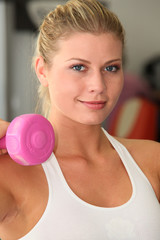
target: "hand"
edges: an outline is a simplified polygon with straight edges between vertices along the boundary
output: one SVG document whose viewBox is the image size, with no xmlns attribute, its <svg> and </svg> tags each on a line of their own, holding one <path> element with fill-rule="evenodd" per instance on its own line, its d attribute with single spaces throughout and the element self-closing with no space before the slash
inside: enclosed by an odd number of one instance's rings
<svg viewBox="0 0 160 240">
<path fill-rule="evenodd" d="M 1 119 L 0 120 L 0 139 L 4 136 L 5 136 L 7 129 L 10 123 L 5 121 Z M 5 149 L 0 149 L 0 155 L 2 155 L 8 152 L 7 151 L 6 149 Z"/>
</svg>

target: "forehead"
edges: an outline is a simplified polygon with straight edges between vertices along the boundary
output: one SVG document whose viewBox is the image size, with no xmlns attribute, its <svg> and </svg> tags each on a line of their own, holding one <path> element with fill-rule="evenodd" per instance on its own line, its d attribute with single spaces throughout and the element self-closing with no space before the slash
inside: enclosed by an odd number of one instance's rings
<svg viewBox="0 0 160 240">
<path fill-rule="evenodd" d="M 64 39 L 59 40 L 58 43 L 58 49 L 59 49 L 55 57 L 57 58 L 61 57 L 65 58 L 72 57 L 88 58 L 86 57 L 107 57 L 105 56 L 112 57 L 120 57 L 122 54 L 122 48 L 123 48 L 121 40 L 113 33 L 103 33 L 99 34 L 85 33 L 72 33 L 71 35 Z"/>
</svg>

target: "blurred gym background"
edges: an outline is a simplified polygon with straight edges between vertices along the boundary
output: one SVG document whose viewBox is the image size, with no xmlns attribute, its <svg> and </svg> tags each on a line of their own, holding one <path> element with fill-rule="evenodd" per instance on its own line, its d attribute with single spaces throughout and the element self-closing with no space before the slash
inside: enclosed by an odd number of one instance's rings
<svg viewBox="0 0 160 240">
<path fill-rule="evenodd" d="M 159 141 L 160 137 L 160 116 L 159 112 L 160 100 L 160 33 L 159 29 L 160 17 L 160 0 L 154 0 L 153 1 L 147 0 L 136 1 L 120 0 L 104 0 L 99 2 L 101 2 L 116 13 L 120 19 L 126 31 L 127 40 L 125 53 L 124 70 L 125 87 L 123 91 L 117 106 L 113 111 L 110 117 L 104 121 L 103 126 L 112 134 L 124 137 L 153 139 Z M 49 10 L 54 9 L 57 4 L 67 2 L 63 0 L 1 0 L 0 3 L 0 118 L 10 121 L 15 117 L 21 114 L 34 112 L 37 100 L 36 93 L 37 80 L 31 67 L 32 59 L 35 47 L 35 40 L 37 36 L 37 29 L 43 18 Z"/>
</svg>

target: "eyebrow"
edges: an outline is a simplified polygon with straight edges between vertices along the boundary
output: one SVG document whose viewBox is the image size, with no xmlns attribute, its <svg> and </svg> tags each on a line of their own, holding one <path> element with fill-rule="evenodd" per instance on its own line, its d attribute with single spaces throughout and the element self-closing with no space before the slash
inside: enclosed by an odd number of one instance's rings
<svg viewBox="0 0 160 240">
<path fill-rule="evenodd" d="M 90 63 L 90 61 L 84 60 L 86 59 L 76 58 L 71 58 L 67 60 L 65 60 L 67 61 L 65 62 L 74 60 L 81 61 L 91 64 Z"/>
<path fill-rule="evenodd" d="M 86 62 L 86 63 L 91 64 L 91 62 L 87 60 L 79 58 L 71 58 L 67 60 L 66 61 L 66 62 L 74 60 Z M 123 61 L 122 60 L 121 58 L 116 58 L 118 59 L 113 59 L 105 62 L 104 64 L 109 64 L 113 62 L 119 61 Z"/>
</svg>

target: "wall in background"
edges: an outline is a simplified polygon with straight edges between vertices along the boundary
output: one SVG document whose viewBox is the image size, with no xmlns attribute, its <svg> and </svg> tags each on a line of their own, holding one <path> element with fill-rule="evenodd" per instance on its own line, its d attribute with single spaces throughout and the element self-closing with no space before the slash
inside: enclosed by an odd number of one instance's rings
<svg viewBox="0 0 160 240">
<path fill-rule="evenodd" d="M 16 20 L 15 16 L 16 12 L 13 4 L 10 1 L 7 5 L 7 22 L 8 50 L 8 60 L 7 64 L 8 74 L 8 120 L 12 119 L 18 115 L 26 113 L 34 112 L 35 105 L 36 101 L 36 81 L 34 81 L 34 76 L 33 71 L 31 68 L 32 61 L 32 57 L 34 52 L 34 47 L 36 35 L 32 32 L 27 30 L 17 30 L 16 25 Z"/>
<path fill-rule="evenodd" d="M 160 10 L 160 0 L 152 0 L 154 1 L 146 0 L 135 1 L 129 0 L 110 0 L 111 11 L 112 10 L 117 14 L 121 21 L 125 29 L 127 42 L 126 49 L 127 59 L 126 66 L 126 70 L 140 75 L 144 64 L 150 59 L 158 54 L 160 57 L 160 30 L 159 32 L 160 16 L 159 12 Z"/>
<path fill-rule="evenodd" d="M 5 119 L 7 118 L 7 65 L 6 67 L 7 59 L 7 46 L 6 41 L 7 37 L 6 28 L 6 6 L 4 2 L 0 2 L 0 30 L 1 34 L 0 41 L 0 118 Z"/>
</svg>

